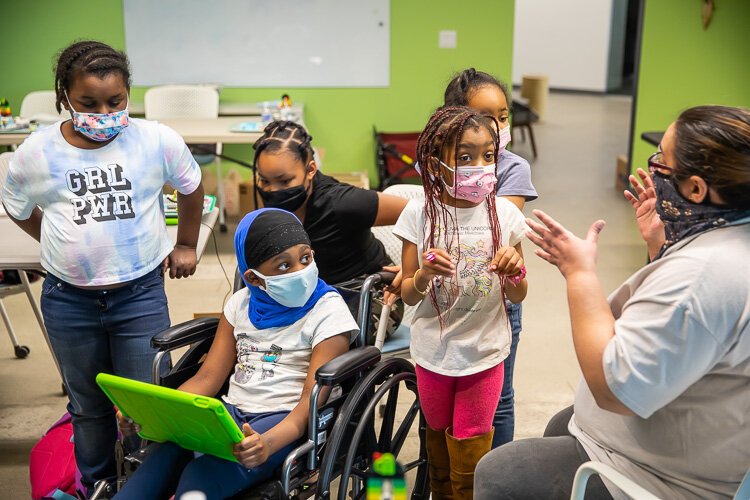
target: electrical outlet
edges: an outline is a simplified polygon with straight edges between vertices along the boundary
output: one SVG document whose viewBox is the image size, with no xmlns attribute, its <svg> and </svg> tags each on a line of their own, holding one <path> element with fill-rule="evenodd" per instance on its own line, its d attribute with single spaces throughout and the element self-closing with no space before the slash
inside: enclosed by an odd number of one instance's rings
<svg viewBox="0 0 750 500">
<path fill-rule="evenodd" d="M 439 32 L 439 48 L 444 49 L 455 49 L 457 46 L 457 32 L 454 30 L 444 30 Z"/>
</svg>

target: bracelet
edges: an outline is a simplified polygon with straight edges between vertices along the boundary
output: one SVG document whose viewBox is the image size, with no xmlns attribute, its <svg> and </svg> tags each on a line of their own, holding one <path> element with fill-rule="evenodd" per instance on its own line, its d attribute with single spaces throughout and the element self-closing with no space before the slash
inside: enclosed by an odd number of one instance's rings
<svg viewBox="0 0 750 500">
<path fill-rule="evenodd" d="M 429 283 L 424 291 L 419 290 L 416 284 L 417 277 L 419 273 L 420 273 L 422 269 L 420 267 L 415 273 L 412 278 L 413 280 L 413 287 L 417 293 L 419 293 L 423 298 L 428 292 L 430 287 Z"/>
<path fill-rule="evenodd" d="M 520 270 L 519 274 L 509 277 L 508 278 L 510 281 L 514 286 L 518 286 L 522 280 L 526 277 L 527 271 L 525 266 L 522 266 L 521 270 Z"/>
</svg>

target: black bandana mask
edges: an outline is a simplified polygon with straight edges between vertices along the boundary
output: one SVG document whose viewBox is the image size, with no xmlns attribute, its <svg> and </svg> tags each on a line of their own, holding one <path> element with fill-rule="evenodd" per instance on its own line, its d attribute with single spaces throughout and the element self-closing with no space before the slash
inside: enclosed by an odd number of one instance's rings
<svg viewBox="0 0 750 500">
<path fill-rule="evenodd" d="M 745 209 L 727 208 L 708 203 L 696 204 L 684 198 L 669 177 L 657 171 L 652 174 L 656 195 L 656 210 L 660 218 L 665 225 L 665 242 L 656 258 L 661 257 L 667 248 L 686 237 L 700 233 L 713 228 L 720 227 L 737 220 L 750 216 L 750 210 Z"/>
<path fill-rule="evenodd" d="M 263 202 L 264 207 L 281 209 L 286 211 L 293 212 L 302 206 L 307 199 L 308 195 L 307 190 L 303 184 L 282 190 L 274 191 L 266 191 L 258 189 L 259 194 Z"/>
</svg>

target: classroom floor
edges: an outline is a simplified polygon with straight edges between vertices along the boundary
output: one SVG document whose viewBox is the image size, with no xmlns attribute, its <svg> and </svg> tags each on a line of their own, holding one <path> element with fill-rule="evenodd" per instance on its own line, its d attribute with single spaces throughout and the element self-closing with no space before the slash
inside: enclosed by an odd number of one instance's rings
<svg viewBox="0 0 750 500">
<path fill-rule="evenodd" d="M 550 96 L 546 119 L 534 127 L 540 156 L 532 164 L 533 180 L 541 199 L 527 205 L 527 214 L 533 209 L 544 209 L 578 235 L 583 235 L 594 220 L 602 218 L 608 222 L 600 238 L 599 268 L 604 290 L 609 292 L 644 263 L 646 253 L 635 226 L 630 206 L 614 187 L 615 158 L 627 149 L 631 102 L 629 97 L 554 93 Z M 557 270 L 534 255 L 531 243 L 525 243 L 529 288 L 523 311 L 523 330 L 518 350 L 514 380 L 516 396 L 516 438 L 540 436 L 550 416 L 571 403 L 580 375 L 571 340 L 564 282 Z M 65 410 L 66 400 L 61 393 L 60 380 L 38 326 L 24 296 L 18 295 L 4 300 L 21 343 L 31 347 L 31 354 L 24 360 L 15 359 L 9 339 L 0 325 L 0 489 L 2 498 L 29 498 L 28 457 L 30 449 L 43 433 Z M 222 235 L 216 232 L 218 255 L 211 241 L 195 275 L 188 280 L 168 281 L 167 290 L 173 324 L 190 319 L 194 313 L 219 311 L 230 286 L 222 271 L 222 265 L 231 279 L 235 264 L 231 236 L 236 223 L 230 224 L 230 232 Z M 532 157 L 528 143 L 519 142 L 513 150 L 526 158 Z M 41 284 L 35 283 L 34 290 L 39 293 Z"/>
</svg>

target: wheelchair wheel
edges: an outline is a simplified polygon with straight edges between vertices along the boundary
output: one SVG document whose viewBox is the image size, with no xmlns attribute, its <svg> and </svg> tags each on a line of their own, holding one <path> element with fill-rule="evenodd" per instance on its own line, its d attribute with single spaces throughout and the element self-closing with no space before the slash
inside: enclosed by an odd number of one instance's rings
<svg viewBox="0 0 750 500">
<path fill-rule="evenodd" d="M 391 452 L 402 465 L 414 499 L 429 497 L 426 451 L 424 445 L 425 424 L 419 406 L 414 368 L 408 361 L 400 358 L 393 358 L 380 362 L 357 383 L 343 405 L 330 434 L 321 463 L 317 488 L 319 498 L 330 498 L 332 494 L 332 482 L 339 477 L 337 498 L 341 500 L 349 498 L 356 500 L 366 497 L 366 480 L 370 471 L 373 452 Z M 418 436 L 418 445 L 404 447 L 405 443 L 410 434 Z M 385 401 L 385 411 L 382 419 L 376 418 L 376 408 Z"/>
</svg>

